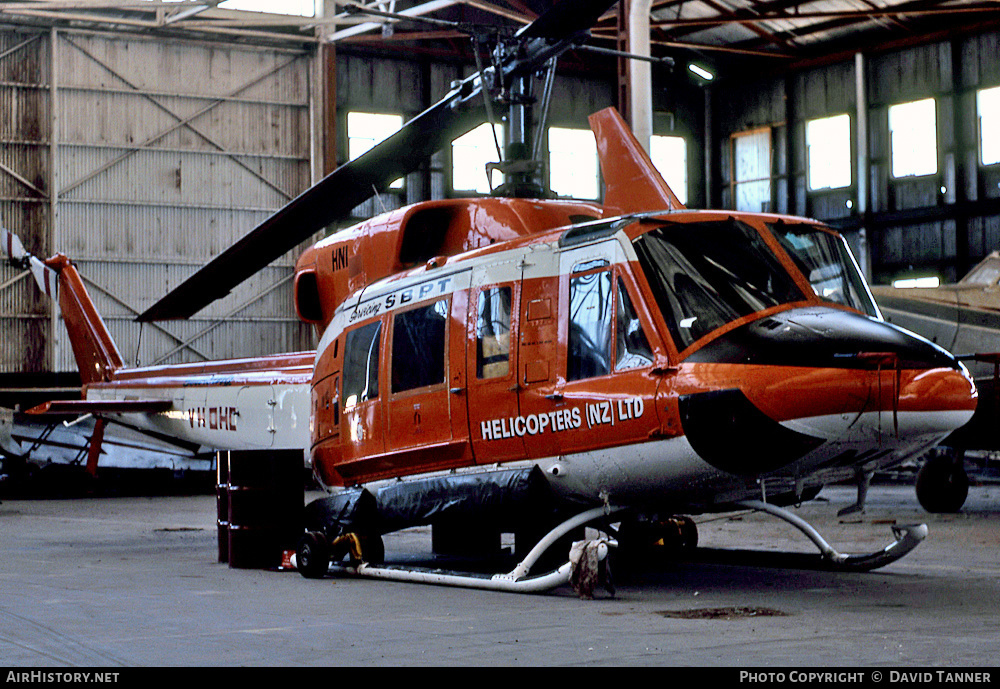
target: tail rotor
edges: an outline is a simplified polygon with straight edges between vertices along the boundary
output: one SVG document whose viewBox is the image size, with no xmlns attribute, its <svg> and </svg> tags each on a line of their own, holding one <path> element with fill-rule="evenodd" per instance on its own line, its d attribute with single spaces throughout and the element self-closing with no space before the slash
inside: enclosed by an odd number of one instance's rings
<svg viewBox="0 0 1000 689">
<path fill-rule="evenodd" d="M 44 262 L 28 252 L 17 235 L 4 228 L 0 228 L 0 246 L 5 252 L 9 263 L 14 267 L 30 271 L 41 291 L 51 298 L 58 301 L 58 274 L 44 263 Z"/>
</svg>

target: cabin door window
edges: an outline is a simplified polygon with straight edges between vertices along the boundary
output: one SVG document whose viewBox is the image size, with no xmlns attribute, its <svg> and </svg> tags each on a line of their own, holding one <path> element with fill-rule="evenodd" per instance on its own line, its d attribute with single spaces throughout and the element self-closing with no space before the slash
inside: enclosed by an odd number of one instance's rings
<svg viewBox="0 0 1000 689">
<path fill-rule="evenodd" d="M 391 361 L 387 451 L 431 445 L 452 440 L 451 409 L 452 400 L 447 386 L 450 300 L 444 299 L 396 313 L 393 318 L 391 337 Z M 434 459 L 428 456 L 419 461 Z"/>
<path fill-rule="evenodd" d="M 510 349 L 511 307 L 512 291 L 510 286 L 485 289 L 481 291 L 478 298 L 476 323 L 477 359 L 477 379 L 490 379 L 507 376 L 510 372 Z"/>
<path fill-rule="evenodd" d="M 518 291 L 513 283 L 475 288 L 470 295 L 470 326 L 475 330 L 475 349 L 469 352 L 469 421 L 475 459 L 478 464 L 521 458 L 524 454 L 523 442 L 515 427 L 519 415 L 516 388 L 516 352 L 512 347 L 512 342 L 516 347 L 516 320 Z"/>
<path fill-rule="evenodd" d="M 393 329 L 392 352 L 392 390 L 394 394 L 445 383 L 445 351 L 448 301 L 442 300 L 429 305 L 401 313 L 396 316 Z"/>
</svg>

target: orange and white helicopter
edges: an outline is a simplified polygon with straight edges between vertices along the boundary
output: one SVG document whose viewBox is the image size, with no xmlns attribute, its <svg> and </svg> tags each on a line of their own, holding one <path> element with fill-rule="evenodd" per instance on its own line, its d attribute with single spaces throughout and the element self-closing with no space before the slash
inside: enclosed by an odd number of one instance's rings
<svg viewBox="0 0 1000 689">
<path fill-rule="evenodd" d="M 331 494 L 306 506 L 296 565 L 305 576 L 322 577 L 350 550 L 349 572 L 371 576 L 519 591 L 544 590 L 576 578 L 613 545 L 627 546 L 631 533 L 660 539 L 672 529 L 687 546 L 697 541 L 688 515 L 748 508 L 765 510 L 796 525 L 815 543 L 828 566 L 864 570 L 895 561 L 923 540 L 926 526 L 899 527 L 893 544 L 875 554 L 843 555 L 783 506 L 812 498 L 825 483 L 856 478 L 861 503 L 870 473 L 921 453 L 967 422 L 976 407 L 977 390 L 965 367 L 941 347 L 884 322 L 844 239 L 817 221 L 777 215 L 688 210 L 680 204 L 615 110 L 591 116 L 606 187 L 603 204 L 531 197 L 521 164 L 508 177 L 514 196 L 423 202 L 385 214 L 331 235 L 303 253 L 296 267 L 295 300 L 299 317 L 316 327 L 317 350 L 255 359 L 127 369 L 68 258 L 32 258 L 6 230 L 3 239 L 9 257 L 32 269 L 42 287 L 57 293 L 84 381 L 84 400 L 49 404 L 37 411 L 87 413 L 236 454 L 306 449 L 314 474 Z M 518 44 L 381 145 L 311 188 L 141 316 L 148 320 L 188 316 L 361 201 L 372 187 L 389 183 L 475 118 L 470 110 L 488 90 L 508 88 L 579 40 L 610 2 L 560 3 L 517 35 Z M 381 534 L 422 523 L 467 535 L 500 530 L 539 540 L 514 571 L 489 578 L 382 567 Z M 528 576 L 544 549 L 588 523 L 616 536 L 578 544 L 570 563 L 545 576 Z"/>
</svg>

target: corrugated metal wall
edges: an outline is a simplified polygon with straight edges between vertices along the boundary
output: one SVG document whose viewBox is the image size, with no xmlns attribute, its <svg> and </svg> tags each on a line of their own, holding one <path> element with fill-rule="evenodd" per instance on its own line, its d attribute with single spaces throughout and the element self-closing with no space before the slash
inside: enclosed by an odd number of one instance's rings
<svg viewBox="0 0 1000 689">
<path fill-rule="evenodd" d="M 2 173 L 3 223 L 44 255 L 60 250 L 76 261 L 127 362 L 149 364 L 251 355 L 309 348 L 312 334 L 295 317 L 290 284 L 294 256 L 286 256 L 189 321 L 137 326 L 134 317 L 311 184 L 310 55 L 302 52 L 127 36 L 59 31 L 36 34 L 32 43 L 0 59 L 3 135 L 6 145 L 0 162 L 38 183 L 35 190 Z M 22 280 L 0 293 L 4 314 L 0 371 L 74 370 L 75 365 L 60 324 L 54 348 L 45 337 L 47 311 Z M 0 30 L 0 56 L 25 38 L 18 32 Z M 36 353 L 54 350 L 54 362 Z M 5 268 L 0 283 L 13 273 Z"/>
<path fill-rule="evenodd" d="M 18 232 L 29 251 L 47 254 L 50 250 L 48 235 L 51 217 L 50 189 L 51 173 L 51 114 L 48 64 L 50 60 L 48 33 L 43 31 L 0 30 L 0 172 L 0 223 Z M 50 347 L 52 324 L 49 300 L 39 293 L 30 277 L 5 267 L 0 268 L 0 368 L 4 371 L 36 371 L 51 370 Z"/>
<path fill-rule="evenodd" d="M 312 333 L 295 318 L 290 292 L 294 255 L 283 258 L 189 321 L 137 325 L 133 318 L 309 185 L 313 151 L 311 112 L 319 88 L 309 80 L 315 65 L 312 54 L 295 51 L 79 31 L 24 31 L 0 28 L 0 104 L 3 108 L 1 164 L 31 181 L 27 184 L 0 170 L 1 220 L 41 256 L 61 251 L 75 260 L 127 363 L 152 364 L 253 355 L 312 347 Z M 452 82 L 471 73 L 473 67 L 426 58 L 392 59 L 346 50 L 336 54 L 336 133 L 341 164 L 346 161 L 346 113 L 352 110 L 416 115 L 449 91 Z M 0 274 L 0 372 L 71 371 L 75 368 L 64 327 L 27 279 L 5 266 Z M 450 151 L 439 152 L 425 168 L 409 175 L 402 192 L 389 191 L 355 209 L 354 217 L 365 217 L 421 200 L 447 197 L 450 192 Z M 587 127 L 587 115 L 612 103 L 613 86 L 583 77 L 557 78 L 550 125 Z"/>
</svg>

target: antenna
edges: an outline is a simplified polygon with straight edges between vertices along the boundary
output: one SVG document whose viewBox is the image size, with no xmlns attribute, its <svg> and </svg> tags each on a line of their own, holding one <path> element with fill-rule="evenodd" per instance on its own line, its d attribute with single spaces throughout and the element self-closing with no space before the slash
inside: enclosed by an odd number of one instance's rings
<svg viewBox="0 0 1000 689">
<path fill-rule="evenodd" d="M 389 212 L 387 208 L 381 197 L 381 195 L 377 188 L 372 184 L 372 189 L 375 197 L 379 204 L 381 208 L 383 213 Z"/>
</svg>

